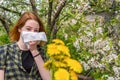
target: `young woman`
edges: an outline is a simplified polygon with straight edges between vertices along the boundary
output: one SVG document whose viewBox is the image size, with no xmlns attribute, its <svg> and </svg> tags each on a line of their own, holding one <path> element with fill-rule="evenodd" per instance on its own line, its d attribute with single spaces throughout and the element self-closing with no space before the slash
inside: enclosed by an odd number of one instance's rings
<svg viewBox="0 0 120 80">
<path fill-rule="evenodd" d="M 50 80 L 50 75 L 49 71 L 47 71 L 44 67 L 45 55 L 41 45 L 38 44 L 38 41 L 30 41 L 29 44 L 29 49 L 24 43 L 21 35 L 22 31 L 35 32 L 45 32 L 43 23 L 41 21 L 35 13 L 31 12 L 25 12 L 20 18 L 17 23 L 13 28 L 10 34 L 10 37 L 13 42 L 12 43 L 1 46 L 0 47 L 0 80 Z"/>
</svg>

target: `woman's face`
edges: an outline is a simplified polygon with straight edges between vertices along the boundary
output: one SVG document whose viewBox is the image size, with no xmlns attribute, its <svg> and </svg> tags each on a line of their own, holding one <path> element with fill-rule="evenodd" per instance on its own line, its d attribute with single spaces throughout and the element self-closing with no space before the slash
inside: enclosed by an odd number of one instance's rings
<svg viewBox="0 0 120 80">
<path fill-rule="evenodd" d="M 24 26 L 20 29 L 17 30 L 21 33 L 22 31 L 35 32 L 39 32 L 39 29 L 40 27 L 38 22 L 34 20 L 27 20 Z"/>
</svg>

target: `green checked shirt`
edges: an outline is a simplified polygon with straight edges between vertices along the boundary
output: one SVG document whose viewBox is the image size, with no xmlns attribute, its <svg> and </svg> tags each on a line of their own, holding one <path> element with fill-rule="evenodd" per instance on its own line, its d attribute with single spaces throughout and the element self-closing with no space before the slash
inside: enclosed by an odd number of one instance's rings
<svg viewBox="0 0 120 80">
<path fill-rule="evenodd" d="M 21 54 L 22 56 L 22 51 L 21 51 L 16 43 L 17 42 L 9 44 L 2 46 L 0 46 L 0 69 L 4 69 L 5 71 L 5 80 L 42 80 L 41 78 L 36 64 L 34 60 L 33 65 L 29 73 L 28 73 L 22 65 L 22 59 Z M 42 50 L 39 46 L 38 50 L 39 50 L 41 55 L 44 60 L 45 60 L 45 55 L 43 49 Z"/>
</svg>

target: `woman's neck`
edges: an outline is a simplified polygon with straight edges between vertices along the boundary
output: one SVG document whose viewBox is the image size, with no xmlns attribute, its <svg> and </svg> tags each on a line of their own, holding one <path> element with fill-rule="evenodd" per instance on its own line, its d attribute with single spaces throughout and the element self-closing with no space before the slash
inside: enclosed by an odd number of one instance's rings
<svg viewBox="0 0 120 80">
<path fill-rule="evenodd" d="M 20 49 L 23 50 L 28 50 L 27 46 L 25 45 L 27 44 L 23 44 L 25 43 L 21 40 L 20 39 L 17 43 Z"/>
</svg>

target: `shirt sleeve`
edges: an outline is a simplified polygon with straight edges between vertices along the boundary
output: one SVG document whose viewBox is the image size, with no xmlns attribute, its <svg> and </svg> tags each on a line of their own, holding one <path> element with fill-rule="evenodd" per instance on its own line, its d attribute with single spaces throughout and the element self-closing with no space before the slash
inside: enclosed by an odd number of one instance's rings
<svg viewBox="0 0 120 80">
<path fill-rule="evenodd" d="M 0 46 L 0 69 L 5 69 L 5 63 L 7 50 L 7 46 Z"/>
</svg>

